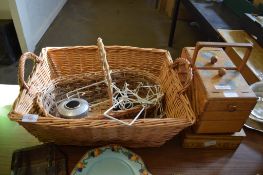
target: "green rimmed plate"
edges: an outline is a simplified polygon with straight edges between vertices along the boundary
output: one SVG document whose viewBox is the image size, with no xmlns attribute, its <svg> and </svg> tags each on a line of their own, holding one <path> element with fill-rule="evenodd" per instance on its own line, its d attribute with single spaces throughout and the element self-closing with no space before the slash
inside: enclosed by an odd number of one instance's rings
<svg viewBox="0 0 263 175">
<path fill-rule="evenodd" d="M 109 145 L 111 146 L 107 146 L 94 149 L 87 152 L 83 157 L 77 164 L 71 173 L 71 175 L 151 175 L 146 168 L 144 163 L 140 157 L 136 154 L 118 145 Z"/>
</svg>

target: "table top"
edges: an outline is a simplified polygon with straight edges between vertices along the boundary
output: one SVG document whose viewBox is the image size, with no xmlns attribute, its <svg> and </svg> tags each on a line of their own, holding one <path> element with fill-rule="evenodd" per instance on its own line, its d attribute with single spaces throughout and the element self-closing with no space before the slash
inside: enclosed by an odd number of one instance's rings
<svg viewBox="0 0 263 175">
<path fill-rule="evenodd" d="M 247 63 L 248 66 L 258 78 L 258 79 L 263 80 L 263 48 L 258 44 L 256 40 L 255 40 L 248 34 L 245 31 L 241 30 L 235 30 L 219 29 L 218 31 L 222 38 L 227 42 L 232 43 L 236 42 L 237 43 L 253 43 L 253 48 L 250 56 Z M 243 57 L 245 53 L 245 49 L 239 48 L 233 48 L 233 50 L 237 53 L 240 58 L 244 58 Z"/>
<path fill-rule="evenodd" d="M 157 148 L 150 148 L 130 149 L 141 156 L 149 170 L 152 174 L 173 175 L 185 174 L 183 175 L 203 174 L 263 174 L 263 134 L 259 132 L 247 129 L 245 129 L 247 136 L 242 142 L 240 146 L 235 150 L 197 149 L 185 149 L 181 147 L 181 139 L 179 135 L 162 146 Z M 0 110 L 0 170 L 1 174 L 10 174 L 11 157 L 14 150 L 39 144 L 41 144 L 30 134 L 26 130 L 16 123 L 11 121 L 7 118 L 7 114 L 11 107 L 8 103 L 4 104 L 3 99 L 10 102 L 14 100 L 14 96 L 18 95 L 18 86 L 12 86 L 0 85 L 0 97 L 1 101 Z M 59 146 L 65 152 L 68 157 L 68 163 L 69 171 L 71 171 L 75 165 L 80 159 L 91 147 L 65 146 Z M 14 94 L 9 96 L 8 94 Z"/>
<path fill-rule="evenodd" d="M 10 169 L 13 150 L 14 152 L 17 148 L 18 149 L 35 145 L 39 144 L 38 140 L 33 136 L 27 132 L 24 128 L 19 125 L 18 123 L 10 121 L 7 116 L 8 113 L 11 109 L 11 104 L 13 103 L 19 92 L 19 86 L 17 85 L 4 85 L 0 84 L 0 163 L 0 174 L 10 174 Z"/>
<path fill-rule="evenodd" d="M 149 148 L 131 149 L 132 151 L 141 156 L 148 169 L 152 174 L 161 175 L 175 175 L 214 174 L 237 174 L 241 175 L 244 174 L 263 174 L 263 168 L 263 134 L 251 130 L 245 129 L 247 136 L 236 150 L 227 150 L 205 149 L 185 149 L 181 147 L 181 138 L 178 136 L 168 142 L 164 145 L 158 148 Z M 69 161 L 68 166 L 71 171 L 80 158 L 90 149 L 87 147 L 77 147 L 65 146 L 61 149 L 68 155 Z"/>
<path fill-rule="evenodd" d="M 238 16 L 236 15 L 227 7 L 221 2 L 220 3 L 216 2 L 208 2 L 205 0 L 183 0 L 182 2 L 190 7 L 191 7 L 197 11 L 201 17 L 205 19 L 215 30 L 220 29 L 240 29 L 241 27 L 240 21 Z"/>
</svg>

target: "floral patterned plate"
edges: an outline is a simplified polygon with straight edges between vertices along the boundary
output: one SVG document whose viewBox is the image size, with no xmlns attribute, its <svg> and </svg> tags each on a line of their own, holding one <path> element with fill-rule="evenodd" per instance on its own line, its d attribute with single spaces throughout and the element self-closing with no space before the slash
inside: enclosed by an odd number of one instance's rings
<svg viewBox="0 0 263 175">
<path fill-rule="evenodd" d="M 137 155 L 129 150 L 126 149 L 118 145 L 109 145 L 111 146 L 107 146 L 94 149 L 87 152 L 83 157 L 77 164 L 71 173 L 71 175 L 151 175 L 146 168 L 141 158 Z"/>
</svg>

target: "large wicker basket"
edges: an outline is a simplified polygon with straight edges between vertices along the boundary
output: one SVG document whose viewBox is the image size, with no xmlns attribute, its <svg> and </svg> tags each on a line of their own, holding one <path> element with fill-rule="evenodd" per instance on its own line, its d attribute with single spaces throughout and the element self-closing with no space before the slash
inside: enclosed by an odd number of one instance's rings
<svg viewBox="0 0 263 175">
<path fill-rule="evenodd" d="M 110 67 L 113 71 L 125 69 L 143 71 L 155 76 L 162 90 L 165 94 L 164 99 L 164 106 L 165 118 L 140 118 L 131 126 L 127 126 L 112 120 L 106 119 L 98 119 L 96 120 L 87 118 L 77 119 L 66 119 L 43 114 L 37 104 L 37 97 L 40 92 L 55 79 L 81 74 L 103 71 L 99 58 L 98 46 L 78 46 L 76 47 L 43 48 L 39 57 L 31 53 L 26 53 L 21 56 L 19 64 L 19 73 L 20 93 L 15 102 L 12 110 L 9 115 L 10 119 L 16 121 L 20 124 L 28 131 L 35 136 L 42 142 L 54 142 L 58 144 L 69 145 L 99 145 L 112 143 L 116 143 L 131 147 L 153 147 L 162 145 L 186 127 L 191 125 L 195 122 L 195 117 L 188 99 L 183 93 L 188 86 L 191 80 L 192 74 L 190 66 L 186 60 L 181 58 L 173 62 L 170 55 L 166 50 L 156 49 L 149 49 L 124 46 L 111 46 L 105 47 L 107 54 L 107 59 Z M 24 67 L 26 59 L 31 59 L 35 61 L 35 65 L 27 83 L 24 80 Z M 25 114 L 36 114 L 39 116 L 37 122 L 22 122 L 22 119 Z M 124 119 L 128 121 L 131 119 Z"/>
</svg>

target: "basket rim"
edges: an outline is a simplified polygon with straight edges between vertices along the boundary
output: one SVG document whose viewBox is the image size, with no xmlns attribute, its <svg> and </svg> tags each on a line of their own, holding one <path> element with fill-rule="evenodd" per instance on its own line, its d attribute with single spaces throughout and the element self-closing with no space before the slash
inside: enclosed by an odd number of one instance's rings
<svg viewBox="0 0 263 175">
<path fill-rule="evenodd" d="M 112 127 L 117 127 L 115 126 L 124 127 L 134 127 L 132 126 L 139 127 L 145 127 L 145 124 L 150 122 L 152 124 L 158 124 L 158 126 L 169 125 L 175 125 L 175 123 L 178 123 L 183 122 L 184 125 L 191 125 L 195 122 L 195 118 L 193 116 L 192 118 L 188 117 L 184 117 L 164 118 L 140 118 L 131 126 L 127 126 L 113 120 L 103 119 L 88 119 L 88 117 L 84 118 L 76 119 L 68 119 L 56 117 L 44 116 L 39 116 L 37 122 L 33 122 L 29 124 L 38 125 L 47 125 L 45 124 L 58 126 L 61 124 L 65 124 L 69 126 L 70 127 L 84 127 L 81 122 L 93 123 L 102 124 L 113 124 Z M 23 114 L 16 113 L 15 111 L 11 111 L 8 115 L 8 116 L 10 120 L 18 122 L 22 124 L 26 124 L 26 123 L 22 121 L 22 118 Z M 124 119 L 122 120 L 127 122 L 132 121 L 132 119 Z M 103 127 L 103 125 L 93 126 L 98 128 Z M 61 122 L 62 123 L 57 123 L 57 122 Z M 88 124 L 83 124 L 86 125 Z"/>
<path fill-rule="evenodd" d="M 169 53 L 169 51 L 164 49 L 150 48 L 143 47 L 127 46 L 115 45 L 111 45 L 109 46 L 105 46 L 105 49 L 123 49 L 132 50 L 147 51 L 159 53 Z M 93 45 L 83 46 L 79 45 L 81 46 L 69 46 L 59 47 L 61 46 L 55 47 L 46 47 L 42 48 L 41 52 L 43 51 L 45 52 L 59 50 L 64 50 L 81 49 L 98 49 L 98 47 L 97 45 Z"/>
</svg>

